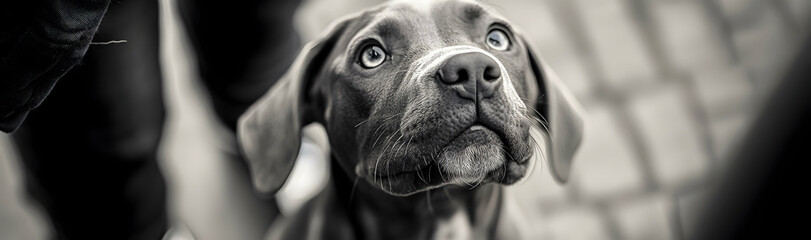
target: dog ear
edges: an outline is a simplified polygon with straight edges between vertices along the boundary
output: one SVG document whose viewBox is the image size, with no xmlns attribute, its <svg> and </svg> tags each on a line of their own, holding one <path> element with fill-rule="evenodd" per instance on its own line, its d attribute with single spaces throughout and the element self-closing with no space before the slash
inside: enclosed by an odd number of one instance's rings
<svg viewBox="0 0 811 240">
<path fill-rule="evenodd" d="M 545 126 L 541 128 L 547 135 L 546 148 L 548 152 L 546 158 L 552 174 L 557 181 L 563 183 L 567 181 L 570 175 L 572 160 L 581 142 L 584 126 L 582 109 L 577 101 L 571 93 L 562 83 L 559 78 L 548 65 L 535 55 L 525 38 L 524 40 L 529 61 L 539 89 L 539 96 L 535 103 L 536 114 L 540 114 L 539 118 Z"/>
<path fill-rule="evenodd" d="M 249 166 L 253 184 L 257 192 L 264 196 L 273 196 L 285 183 L 293 167 L 298 154 L 301 143 L 301 128 L 312 122 L 316 119 L 313 113 L 313 104 L 308 96 L 315 84 L 316 78 L 324 66 L 331 51 L 353 17 L 338 21 L 334 22 L 327 32 L 319 38 L 305 45 L 287 72 L 273 85 L 271 89 L 249 108 L 239 119 L 237 133 L 238 144 Z"/>
</svg>

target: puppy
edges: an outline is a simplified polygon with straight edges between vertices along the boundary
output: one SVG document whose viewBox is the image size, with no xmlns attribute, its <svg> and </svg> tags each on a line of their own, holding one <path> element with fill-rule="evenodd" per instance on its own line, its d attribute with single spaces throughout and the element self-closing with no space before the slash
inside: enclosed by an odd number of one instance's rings
<svg viewBox="0 0 811 240">
<path fill-rule="evenodd" d="M 321 38 L 306 45 L 288 72 L 240 118 L 238 129 L 238 141 L 251 169 L 253 183 L 258 192 L 271 196 L 284 184 L 294 164 L 300 145 L 302 127 L 313 122 L 325 126 L 331 150 L 332 173 L 329 185 L 295 215 L 282 217 L 269 230 L 270 239 L 431 239 L 514 239 L 522 236 L 516 219 L 505 211 L 503 186 L 515 183 L 526 175 L 534 159 L 547 159 L 553 176 L 562 183 L 568 178 L 572 157 L 581 140 L 583 124 L 578 105 L 546 65 L 535 56 L 519 32 L 504 18 L 476 2 L 453 0 L 416 2 L 411 1 L 391 2 L 339 20 Z M 531 134 L 532 130 L 540 133 L 538 139 Z"/>
</svg>

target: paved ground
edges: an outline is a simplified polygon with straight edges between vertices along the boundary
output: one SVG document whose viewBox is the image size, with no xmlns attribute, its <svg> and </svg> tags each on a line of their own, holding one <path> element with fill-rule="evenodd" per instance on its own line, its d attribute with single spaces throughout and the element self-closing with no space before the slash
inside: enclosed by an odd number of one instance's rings
<svg viewBox="0 0 811 240">
<path fill-rule="evenodd" d="M 724 161 L 726 153 L 732 149 L 762 98 L 780 75 L 799 43 L 808 32 L 811 2 L 804 0 L 559 0 L 530 1 L 513 0 L 488 2 L 522 28 L 539 53 L 547 60 L 581 101 L 589 115 L 587 132 L 581 152 L 577 155 L 572 180 L 563 187 L 554 183 L 545 169 L 536 169 L 530 179 L 511 188 L 539 239 L 681 239 L 691 236 L 696 208 L 713 178 L 734 162 Z M 169 5 L 164 4 L 164 53 L 170 114 L 162 152 L 164 168 L 169 180 L 175 222 L 184 224 L 201 239 L 245 239 L 245 229 L 256 228 L 256 207 L 242 178 L 227 156 L 232 143 L 212 121 L 212 114 L 203 102 L 188 53 Z M 40 239 L 47 234 L 48 226 L 21 194 L 14 152 L 6 136 L 0 136 L 0 239 Z M 311 0 L 301 8 L 298 19 L 302 35 L 310 40 L 333 19 L 378 2 L 370 0 L 339 1 Z M 307 165 L 315 169 L 323 169 L 316 150 L 310 150 Z M 290 193 L 288 199 L 306 197 Z"/>
</svg>

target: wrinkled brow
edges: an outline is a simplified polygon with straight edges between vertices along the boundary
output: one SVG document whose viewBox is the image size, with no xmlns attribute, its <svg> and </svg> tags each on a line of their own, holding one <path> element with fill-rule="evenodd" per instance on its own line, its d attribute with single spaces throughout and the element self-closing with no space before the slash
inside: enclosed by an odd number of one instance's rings
<svg viewBox="0 0 811 240">
<path fill-rule="evenodd" d="M 400 37 L 401 35 L 402 21 L 396 17 L 387 17 L 382 19 L 381 19 L 376 23 L 373 31 L 382 37 Z"/>
<path fill-rule="evenodd" d="M 462 17 L 467 20 L 474 20 L 479 18 L 486 13 L 487 13 L 487 10 L 479 4 L 477 3 L 469 3 L 463 5 L 461 11 L 461 17 Z"/>
</svg>

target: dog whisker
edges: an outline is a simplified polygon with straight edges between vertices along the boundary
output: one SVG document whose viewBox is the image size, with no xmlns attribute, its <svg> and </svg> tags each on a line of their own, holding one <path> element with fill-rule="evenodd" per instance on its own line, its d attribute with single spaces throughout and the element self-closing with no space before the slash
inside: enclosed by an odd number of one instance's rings
<svg viewBox="0 0 811 240">
<path fill-rule="evenodd" d="M 376 135 L 378 136 L 377 137 L 374 142 L 372 146 L 372 148 L 374 148 L 379 140 L 384 134 L 384 132 L 381 132 L 380 135 L 378 135 L 377 134 L 378 130 L 384 126 L 386 125 L 384 124 L 380 124 L 380 125 L 377 129 L 372 135 L 372 136 Z"/>
<path fill-rule="evenodd" d="M 403 147 L 403 144 L 401 144 L 400 147 L 399 146 L 395 152 L 394 157 L 397 157 L 401 148 Z M 398 141 L 399 143 L 400 138 L 401 140 L 403 136 L 401 133 L 400 136 L 395 142 L 395 146 Z"/>
<path fill-rule="evenodd" d="M 422 177 L 421 172 L 422 171 L 416 171 L 418 177 L 423 183 L 428 184 L 428 182 Z"/>
<path fill-rule="evenodd" d="M 440 168 L 438 169 L 439 175 L 440 175 L 443 182 L 446 182 L 447 180 L 442 173 L 442 169 Z M 432 160 L 436 165 L 437 163 L 435 156 L 432 153 L 431 156 Z"/>
<path fill-rule="evenodd" d="M 380 158 L 378 157 L 377 161 L 376 161 L 373 173 L 373 181 L 379 182 L 377 180 L 378 177 L 376 173 L 377 171 Z"/>
<path fill-rule="evenodd" d="M 390 170 L 389 165 L 391 161 L 387 161 L 386 164 L 386 175 L 389 176 L 390 172 Z M 388 181 L 389 185 L 389 189 L 392 189 L 391 182 L 393 181 Z"/>
<path fill-rule="evenodd" d="M 394 119 L 393 116 L 392 117 L 387 119 L 380 123 L 380 126 L 376 129 L 372 135 L 372 136 L 377 135 L 378 131 L 384 126 L 386 126 L 388 123 L 389 122 Z M 384 132 L 381 132 L 380 136 L 379 134 L 372 146 L 373 149 L 374 147 L 380 138 L 381 137 L 384 135 Z M 401 115 L 403 114 L 398 114 Z"/>
<path fill-rule="evenodd" d="M 385 154 L 389 157 L 386 158 L 386 165 L 385 169 L 386 171 L 386 176 L 390 177 L 394 177 L 396 180 L 396 176 L 391 176 L 390 173 L 391 168 L 390 170 L 391 157 L 395 157 L 390 154 Z M 394 148 L 397 144 L 399 140 L 402 136 L 402 134 L 401 137 L 395 140 L 394 143 L 387 145 L 391 148 L 387 148 L 390 150 Z M 397 134 L 396 132 L 395 134 L 393 134 L 388 138 L 387 143 Z M 393 189 L 391 185 L 393 181 L 388 181 L 389 187 L 389 189 Z M 387 149 L 384 149 L 384 153 L 385 151 Z"/>
<path fill-rule="evenodd" d="M 386 118 L 383 121 L 384 123 L 389 120 L 397 116 L 405 114 L 403 113 L 396 113 L 398 114 L 393 114 L 389 116 L 371 117 L 364 120 L 354 126 L 356 128 L 365 123 L 371 120 L 374 120 Z"/>
<path fill-rule="evenodd" d="M 396 132 L 388 136 L 385 141 L 386 141 L 386 144 L 389 144 L 394 137 L 398 135 L 399 131 L 396 131 Z M 395 139 L 395 144 L 399 139 L 399 137 L 396 141 Z M 391 146 L 390 144 L 389 146 Z"/>
<path fill-rule="evenodd" d="M 469 189 L 473 189 L 479 186 L 482 182 L 484 178 L 484 175 L 481 175 L 481 176 L 477 178 L 473 181 L 473 186 Z"/>
<path fill-rule="evenodd" d="M 377 180 L 378 176 L 379 177 L 377 173 L 379 163 L 381 159 L 385 154 L 385 152 L 388 147 L 387 145 L 378 156 L 377 160 L 376 158 L 375 166 L 373 172 L 373 178 L 376 182 Z"/>
<path fill-rule="evenodd" d="M 534 121 L 539 123 L 542 128 L 547 132 L 549 132 L 548 120 L 546 119 L 544 115 L 543 115 L 539 112 L 532 106 L 528 106 L 528 108 L 532 110 L 533 112 L 537 114 L 538 118 L 532 117 L 524 116 L 529 119 L 534 119 Z"/>
<path fill-rule="evenodd" d="M 412 141 L 414 136 L 412 135 L 409 139 L 406 145 L 406 151 L 410 150 L 409 149 L 409 146 L 411 142 Z"/>
<path fill-rule="evenodd" d="M 477 179 L 470 181 L 465 181 L 465 183 L 468 187 L 469 190 L 473 190 L 474 189 L 478 186 L 481 181 L 481 180 L 477 178 Z"/>
<path fill-rule="evenodd" d="M 428 172 L 427 170 L 428 176 L 428 181 L 425 181 L 425 180 L 419 173 L 423 171 L 418 171 L 418 175 L 420 178 L 425 184 L 429 184 L 429 182 L 431 179 L 431 172 L 433 165 L 429 164 L 427 160 L 426 161 L 425 156 L 422 156 L 423 162 L 424 165 L 429 167 Z"/>
<path fill-rule="evenodd" d="M 364 123 L 365 123 L 373 119 L 374 118 L 369 118 L 360 122 L 354 126 L 356 128 L 363 124 Z"/>
<path fill-rule="evenodd" d="M 391 154 L 386 154 L 386 151 L 392 149 L 394 144 L 395 145 L 397 141 L 393 144 L 389 144 L 391 139 L 398 133 L 396 131 L 395 134 L 390 135 L 385 141 L 386 145 L 381 152 L 378 157 L 375 164 L 375 168 L 373 172 L 375 176 L 372 177 L 374 178 L 376 182 L 378 178 L 378 176 L 381 180 L 383 176 L 379 176 L 376 174 L 380 160 L 381 160 L 382 156 L 386 156 L 388 157 L 384 160 L 387 162 L 387 174 L 385 175 L 388 175 L 388 164 L 389 160 L 392 156 L 389 155 Z"/>
<path fill-rule="evenodd" d="M 349 202 L 351 203 L 354 197 L 354 194 L 356 190 L 356 188 L 358 184 L 359 176 L 356 176 L 354 180 L 354 181 L 350 194 Z"/>
<path fill-rule="evenodd" d="M 530 135 L 530 140 L 532 140 L 534 144 L 533 145 L 533 146 L 537 146 L 533 148 L 533 156 L 538 156 L 540 157 L 542 161 L 546 161 L 546 156 L 544 152 L 542 146 L 541 148 L 542 141 L 538 139 L 537 140 L 535 135 Z M 535 164 L 538 164 L 538 158 L 532 156 L 531 160 L 533 161 L 532 164 L 533 167 L 528 170 L 531 171 L 527 174 L 531 174 L 534 172 L 534 168 Z M 542 169 L 543 165 L 541 165 Z"/>
<path fill-rule="evenodd" d="M 516 162 L 512 155 L 505 149 L 503 147 L 499 149 L 502 153 L 506 155 L 514 162 Z M 502 167 L 504 173 L 503 173 L 501 178 L 500 181 L 503 182 L 503 180 L 505 177 L 507 173 L 507 169 L 506 167 Z"/>
<path fill-rule="evenodd" d="M 428 176 L 428 181 L 431 181 L 431 174 L 430 174 L 433 167 L 433 165 L 429 165 Z"/>
<path fill-rule="evenodd" d="M 387 165 L 386 169 L 387 173 L 387 177 L 390 173 L 390 169 L 388 164 L 392 162 L 390 161 L 394 158 L 396 158 L 400 148 L 403 146 L 399 146 L 392 156 L 392 154 L 386 154 L 387 156 L 386 161 Z M 389 151 L 393 150 L 397 145 L 399 143 L 403 136 L 400 134 L 399 133 L 400 136 L 393 143 L 388 146 L 390 146 Z M 398 135 L 396 132 L 392 137 L 395 135 Z"/>
<path fill-rule="evenodd" d="M 541 116 L 540 119 L 536 118 L 535 121 L 538 122 L 545 132 L 549 133 L 550 131 L 550 129 L 548 124 L 548 120 L 545 119 L 545 117 Z"/>
<path fill-rule="evenodd" d="M 504 154 L 511 160 L 514 162 L 517 162 L 513 156 L 502 146 L 503 147 L 499 147 L 498 150 Z"/>
</svg>

